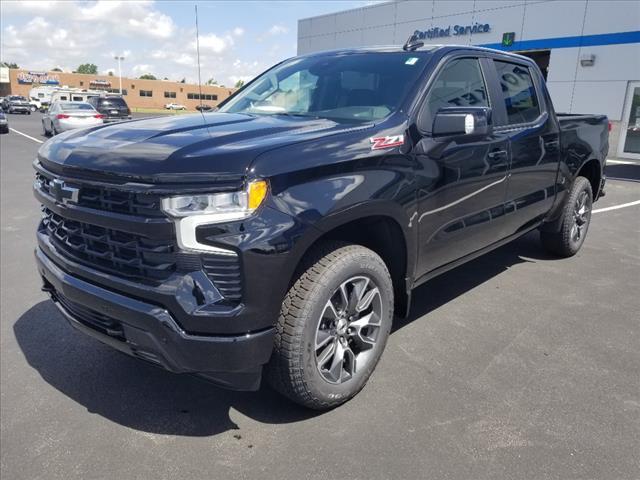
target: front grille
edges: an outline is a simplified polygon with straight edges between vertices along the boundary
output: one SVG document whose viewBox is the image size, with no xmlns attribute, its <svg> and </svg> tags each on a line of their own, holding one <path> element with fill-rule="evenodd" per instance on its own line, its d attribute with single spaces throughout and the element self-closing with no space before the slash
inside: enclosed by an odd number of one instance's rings
<svg viewBox="0 0 640 480">
<path fill-rule="evenodd" d="M 165 216 L 160 207 L 161 199 L 159 195 L 146 193 L 134 192 L 125 191 L 108 187 L 96 187 L 88 185 L 82 185 L 77 203 L 81 206 L 94 209 L 123 214 L 150 217 L 161 218 Z M 52 195 L 51 190 L 51 179 L 37 171 L 36 176 L 36 181 L 42 191 L 47 194 Z"/>
<path fill-rule="evenodd" d="M 53 292 L 52 294 L 55 301 L 59 302 L 62 307 L 76 320 L 102 333 L 123 341 L 125 340 L 122 324 L 117 320 L 76 303 L 68 299 L 63 295 L 57 292 Z"/>
<path fill-rule="evenodd" d="M 52 243 L 59 253 L 72 260 L 116 275 L 134 278 L 144 281 L 160 281 L 169 277 L 176 270 L 176 246 L 167 240 L 159 240 L 63 218 L 45 207 L 43 211 L 42 227 L 49 236 Z"/>
<path fill-rule="evenodd" d="M 211 255 L 207 254 L 202 256 L 202 264 L 206 274 L 220 292 L 227 300 L 234 301 L 240 301 L 242 294 L 241 271 L 238 257 L 234 255 Z"/>
</svg>

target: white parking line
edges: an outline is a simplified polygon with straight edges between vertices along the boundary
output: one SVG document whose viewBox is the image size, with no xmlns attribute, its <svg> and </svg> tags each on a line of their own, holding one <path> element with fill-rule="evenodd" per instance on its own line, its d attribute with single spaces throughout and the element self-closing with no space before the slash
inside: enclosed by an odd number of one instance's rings
<svg viewBox="0 0 640 480">
<path fill-rule="evenodd" d="M 11 131 L 29 139 L 40 144 L 44 143 L 44 142 L 38 139 L 19 131 L 13 128 L 10 128 Z"/>
<path fill-rule="evenodd" d="M 606 212 L 607 211 L 615 210 L 632 206 L 636 205 L 640 205 L 640 200 L 636 201 L 627 203 L 604 208 L 596 209 L 592 210 L 592 213 Z"/>
</svg>

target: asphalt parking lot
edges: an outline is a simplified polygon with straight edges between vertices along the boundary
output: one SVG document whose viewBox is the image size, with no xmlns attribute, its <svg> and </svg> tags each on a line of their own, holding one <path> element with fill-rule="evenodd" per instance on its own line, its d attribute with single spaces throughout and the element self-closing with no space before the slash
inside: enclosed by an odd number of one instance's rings
<svg viewBox="0 0 640 480">
<path fill-rule="evenodd" d="M 335 410 L 321 414 L 302 409 L 265 388 L 256 393 L 227 392 L 193 377 L 170 374 L 125 356 L 71 329 L 41 290 L 33 259 L 39 208 L 31 193 L 32 161 L 43 138 L 38 113 L 30 116 L 9 115 L 10 126 L 29 137 L 14 132 L 0 136 L 1 218 L 1 322 L 0 326 L 1 384 L 1 478 L 6 479 L 258 478 L 263 479 L 637 479 L 640 473 L 640 205 L 595 212 L 586 242 L 578 256 L 560 261 L 542 252 L 534 233 L 429 282 L 415 292 L 410 319 L 398 320 L 378 369 L 367 386 L 354 400 Z M 640 200 L 640 164 L 610 164 L 607 196 L 595 205 L 601 209 Z"/>
</svg>

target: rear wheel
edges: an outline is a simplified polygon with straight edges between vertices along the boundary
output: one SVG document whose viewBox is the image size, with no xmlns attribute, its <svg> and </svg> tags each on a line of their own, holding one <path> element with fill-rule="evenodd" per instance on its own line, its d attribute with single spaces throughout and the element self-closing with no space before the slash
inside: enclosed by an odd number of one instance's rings
<svg viewBox="0 0 640 480">
<path fill-rule="evenodd" d="M 589 180 L 584 177 L 579 176 L 575 180 L 567 198 L 566 203 L 563 209 L 561 220 L 561 229 L 557 232 L 553 232 L 541 231 L 541 241 L 545 249 L 557 255 L 564 257 L 569 257 L 575 255 L 579 250 L 584 242 L 590 222 L 593 199 L 592 189 Z"/>
<path fill-rule="evenodd" d="M 49 136 L 50 134 L 50 133 L 46 128 L 45 122 L 46 121 L 42 120 L 42 124 L 43 132 L 44 136 Z"/>
<path fill-rule="evenodd" d="M 300 275 L 285 297 L 276 328 L 274 351 L 266 372 L 270 384 L 277 390 L 294 401 L 310 408 L 321 410 L 331 408 L 346 402 L 361 390 L 377 365 L 385 346 L 392 323 L 393 311 L 393 287 L 387 267 L 377 254 L 362 246 L 328 242 L 312 253 Z"/>
</svg>

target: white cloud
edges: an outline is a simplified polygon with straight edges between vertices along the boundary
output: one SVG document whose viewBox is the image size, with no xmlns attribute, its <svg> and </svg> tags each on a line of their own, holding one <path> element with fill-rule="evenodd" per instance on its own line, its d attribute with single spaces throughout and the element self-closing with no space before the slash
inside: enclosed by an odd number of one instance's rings
<svg viewBox="0 0 640 480">
<path fill-rule="evenodd" d="M 117 55 L 126 57 L 122 65 L 122 76 L 138 76 L 148 72 L 159 78 L 167 77 L 174 80 L 186 78 L 189 83 L 197 81 L 197 65 L 195 31 L 189 22 L 181 27 L 161 11 L 162 4 L 148 1 L 98 1 L 94 2 L 50 0 L 43 2 L 0 0 L 0 12 L 3 28 L 0 32 L 2 60 L 16 62 L 22 67 L 38 70 L 49 69 L 57 65 L 64 65 L 65 70 L 72 70 L 82 63 L 97 63 L 100 72 L 117 71 L 117 63 L 113 57 Z M 238 80 L 249 80 L 282 58 L 295 52 L 295 47 L 291 49 L 280 39 L 290 31 L 285 25 L 278 22 L 259 35 L 239 25 L 218 31 L 215 27 L 202 21 L 200 25 L 200 56 L 203 79 L 216 78 L 221 84 L 232 86 Z M 264 48 L 255 48 L 256 39 L 264 43 Z"/>
<path fill-rule="evenodd" d="M 138 76 L 143 74 L 147 74 L 152 73 L 153 69 L 151 65 L 147 64 L 137 64 L 132 67 L 132 71 Z"/>
<path fill-rule="evenodd" d="M 219 54 L 223 52 L 229 48 L 234 42 L 230 36 L 220 37 L 215 34 L 211 33 L 212 34 L 200 35 L 199 39 L 200 53 L 208 51 L 212 53 Z M 190 44 L 192 49 L 196 49 L 196 42 L 194 39 L 193 42 Z"/>
<path fill-rule="evenodd" d="M 289 32 L 288 28 L 282 25 L 273 25 L 268 31 L 269 34 L 274 36 L 277 35 L 285 34 Z"/>
</svg>

